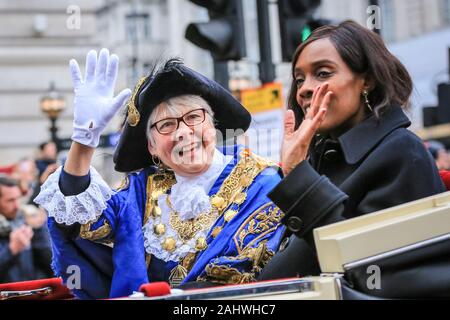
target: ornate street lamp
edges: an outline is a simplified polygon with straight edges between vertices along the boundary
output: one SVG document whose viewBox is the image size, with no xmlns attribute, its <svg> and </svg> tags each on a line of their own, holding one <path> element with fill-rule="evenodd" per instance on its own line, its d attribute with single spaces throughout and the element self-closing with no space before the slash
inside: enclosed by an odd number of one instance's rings
<svg viewBox="0 0 450 320">
<path fill-rule="evenodd" d="M 49 90 L 45 96 L 41 98 L 40 105 L 41 111 L 47 115 L 51 122 L 50 132 L 51 134 L 51 139 L 56 145 L 59 151 L 60 149 L 60 145 L 59 140 L 57 134 L 58 129 L 56 125 L 56 122 L 61 112 L 65 109 L 66 105 L 65 98 L 56 91 L 54 82 L 52 80 Z"/>
</svg>

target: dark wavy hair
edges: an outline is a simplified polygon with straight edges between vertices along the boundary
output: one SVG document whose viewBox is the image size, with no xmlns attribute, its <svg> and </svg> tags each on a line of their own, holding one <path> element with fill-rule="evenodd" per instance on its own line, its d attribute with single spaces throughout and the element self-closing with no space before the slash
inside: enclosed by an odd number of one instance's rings
<svg viewBox="0 0 450 320">
<path fill-rule="evenodd" d="M 315 41 L 328 38 L 333 44 L 343 60 L 354 73 L 365 77 L 373 83 L 373 87 L 369 94 L 369 100 L 376 116 L 380 117 L 386 109 L 393 105 L 399 105 L 405 108 L 409 108 L 409 103 L 413 88 L 412 80 L 408 72 L 404 66 L 393 54 L 388 51 L 384 42 L 380 36 L 375 33 L 352 21 L 346 21 L 336 25 L 330 25 L 324 26 L 315 30 L 308 39 L 299 46 L 294 54 L 292 62 L 292 75 L 293 79 L 288 100 L 288 107 L 293 110 L 296 115 L 297 121 L 297 126 L 302 120 L 304 115 L 296 99 L 297 89 L 294 76 L 295 65 L 302 51 L 310 44 Z"/>
</svg>

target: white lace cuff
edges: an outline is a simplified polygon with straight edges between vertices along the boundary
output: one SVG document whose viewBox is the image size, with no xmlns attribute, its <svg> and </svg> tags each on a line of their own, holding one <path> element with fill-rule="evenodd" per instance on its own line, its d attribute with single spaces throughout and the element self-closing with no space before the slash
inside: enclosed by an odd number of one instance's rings
<svg viewBox="0 0 450 320">
<path fill-rule="evenodd" d="M 112 190 L 93 167 L 90 168 L 90 186 L 83 192 L 74 196 L 64 196 L 59 187 L 59 182 L 62 166 L 56 172 L 49 176 L 45 183 L 42 185 L 41 190 L 34 202 L 42 206 L 47 212 L 49 217 L 53 217 L 58 224 L 72 225 L 75 223 L 86 224 L 97 220 L 107 206 L 107 202 L 114 193 Z"/>
</svg>

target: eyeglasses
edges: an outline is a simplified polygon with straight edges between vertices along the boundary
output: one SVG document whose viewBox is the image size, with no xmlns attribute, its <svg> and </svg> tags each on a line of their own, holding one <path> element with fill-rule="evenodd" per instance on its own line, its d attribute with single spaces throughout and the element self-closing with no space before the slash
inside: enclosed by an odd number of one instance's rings
<svg viewBox="0 0 450 320">
<path fill-rule="evenodd" d="M 167 135 L 174 132 L 179 129 L 179 124 L 181 121 L 190 127 L 198 125 L 205 121 L 205 109 L 196 109 L 187 113 L 180 117 L 176 118 L 169 118 L 163 119 L 157 122 L 150 126 L 151 129 L 155 127 L 158 132 L 163 135 Z"/>
</svg>

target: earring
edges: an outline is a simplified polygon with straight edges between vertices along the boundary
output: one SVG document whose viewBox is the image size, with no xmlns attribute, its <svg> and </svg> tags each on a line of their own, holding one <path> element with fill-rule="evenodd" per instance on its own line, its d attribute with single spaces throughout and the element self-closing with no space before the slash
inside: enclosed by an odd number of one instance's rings
<svg viewBox="0 0 450 320">
<path fill-rule="evenodd" d="M 372 113 L 373 113 L 373 110 L 370 104 L 369 98 L 369 94 L 367 90 L 364 90 L 363 92 L 363 96 L 365 100 L 365 104 Z"/>
<path fill-rule="evenodd" d="M 161 167 L 161 163 L 162 163 L 160 159 L 157 157 L 153 155 L 151 155 L 153 163 L 158 167 Z"/>
</svg>

